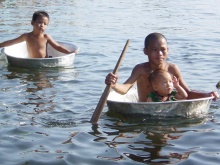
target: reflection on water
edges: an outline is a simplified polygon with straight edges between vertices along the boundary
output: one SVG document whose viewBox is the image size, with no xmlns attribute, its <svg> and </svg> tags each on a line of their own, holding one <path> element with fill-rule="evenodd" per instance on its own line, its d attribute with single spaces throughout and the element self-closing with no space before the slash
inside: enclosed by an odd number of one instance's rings
<svg viewBox="0 0 220 165">
<path fill-rule="evenodd" d="M 172 149 L 175 145 L 175 141 L 180 140 L 182 136 L 186 133 L 188 128 L 198 126 L 204 123 L 207 119 L 180 119 L 182 120 L 172 118 L 168 119 L 145 118 L 145 120 L 139 119 L 133 120 L 133 122 L 128 123 L 120 121 L 113 122 L 108 124 L 103 128 L 103 132 L 100 131 L 98 125 L 92 125 L 93 132 L 89 132 L 96 137 L 95 141 L 104 143 L 110 148 L 115 150 L 115 153 L 110 155 L 107 153 L 103 153 L 97 157 L 104 160 L 111 160 L 118 161 L 122 160 L 126 157 L 136 162 L 155 164 L 171 164 L 180 162 L 185 159 L 189 157 L 191 153 L 196 153 L 196 148 L 189 149 L 180 151 L 176 150 L 172 151 Z"/>
<path fill-rule="evenodd" d="M 6 74 L 5 76 L 9 79 L 15 79 L 20 78 L 21 82 L 21 86 L 25 87 L 27 89 L 22 89 L 27 93 L 24 99 L 28 101 L 23 102 L 19 103 L 33 109 L 34 112 L 25 112 L 28 113 L 40 113 L 49 111 L 53 110 L 55 105 L 54 106 L 53 99 L 56 94 L 56 92 L 52 90 L 48 93 L 49 92 L 38 92 L 47 88 L 51 88 L 54 86 L 50 83 L 50 79 L 51 78 L 47 77 L 47 73 L 41 70 L 35 69 L 26 69 L 20 68 L 8 67 L 8 71 L 10 71 L 10 74 Z"/>
</svg>

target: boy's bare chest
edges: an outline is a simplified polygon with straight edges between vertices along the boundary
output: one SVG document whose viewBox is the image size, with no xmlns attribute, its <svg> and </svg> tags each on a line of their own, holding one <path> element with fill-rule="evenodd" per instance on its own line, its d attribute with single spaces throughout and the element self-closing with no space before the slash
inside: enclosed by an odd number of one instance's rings
<svg viewBox="0 0 220 165">
<path fill-rule="evenodd" d="M 44 58 L 46 55 L 46 48 L 47 40 L 45 38 L 39 37 L 38 38 L 34 37 L 29 37 L 27 40 L 27 45 L 29 53 L 29 56 L 33 58 Z"/>
<path fill-rule="evenodd" d="M 27 41 L 29 46 L 39 48 L 46 48 L 47 41 L 48 40 L 43 37 L 30 37 L 30 39 L 29 37 Z"/>
</svg>

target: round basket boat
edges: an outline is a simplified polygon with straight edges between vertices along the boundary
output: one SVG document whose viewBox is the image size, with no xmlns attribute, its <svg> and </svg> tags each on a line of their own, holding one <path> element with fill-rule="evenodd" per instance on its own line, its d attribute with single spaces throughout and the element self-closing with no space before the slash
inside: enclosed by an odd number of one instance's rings
<svg viewBox="0 0 220 165">
<path fill-rule="evenodd" d="M 174 117 L 195 118 L 193 117 L 200 118 L 206 116 L 209 110 L 213 97 L 209 97 L 189 100 L 174 101 L 162 102 L 137 102 L 138 98 L 136 90 L 130 90 L 127 94 L 123 95 L 121 95 L 112 90 L 110 93 L 107 102 L 108 110 L 108 114 L 118 114 L 121 116 L 128 117 L 137 116 L 135 117 L 141 116 L 166 117 Z"/>
<path fill-rule="evenodd" d="M 50 58 L 29 58 L 28 55 L 26 42 L 22 42 L 11 46 L 5 47 L 1 50 L 2 54 L 6 56 L 6 59 L 9 65 L 11 66 L 20 67 L 30 68 L 49 67 L 64 67 L 71 66 L 74 62 L 75 57 L 75 53 L 67 54 L 62 53 L 56 50 L 50 45 L 48 43 L 47 49 L 47 53 Z M 74 50 L 78 50 L 78 48 L 76 45 L 68 43 L 62 42 L 57 42 L 61 45 L 62 45 L 72 51 Z"/>
</svg>

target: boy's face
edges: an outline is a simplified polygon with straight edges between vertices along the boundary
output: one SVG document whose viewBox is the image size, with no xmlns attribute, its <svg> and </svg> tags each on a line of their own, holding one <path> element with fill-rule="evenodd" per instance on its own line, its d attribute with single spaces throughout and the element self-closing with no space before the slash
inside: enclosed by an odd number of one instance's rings
<svg viewBox="0 0 220 165">
<path fill-rule="evenodd" d="M 148 56 L 149 60 L 149 62 L 153 63 L 157 65 L 159 65 L 166 61 L 166 60 L 168 56 L 168 48 L 166 40 L 164 38 L 160 38 L 158 39 L 157 39 L 153 41 L 149 44 L 147 48 L 144 48 L 144 53 Z"/>
<path fill-rule="evenodd" d="M 39 17 L 36 19 L 37 20 L 33 22 L 32 20 L 31 24 L 33 25 L 33 30 L 39 33 L 44 33 L 44 32 L 46 29 L 48 25 L 49 21 L 49 19 L 48 18 L 43 16 L 44 17 Z"/>
<path fill-rule="evenodd" d="M 153 83 L 153 89 L 159 93 L 160 95 L 165 96 L 171 93 L 173 89 L 174 85 L 173 87 L 173 81 L 171 75 L 168 73 L 164 73 L 162 74 L 163 75 L 159 74 L 156 80 L 157 81 Z"/>
</svg>

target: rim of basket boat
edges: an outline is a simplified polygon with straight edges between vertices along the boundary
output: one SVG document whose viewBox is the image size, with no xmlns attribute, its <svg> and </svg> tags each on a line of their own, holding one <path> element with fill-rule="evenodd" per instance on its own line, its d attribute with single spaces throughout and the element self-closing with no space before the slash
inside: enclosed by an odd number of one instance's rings
<svg viewBox="0 0 220 165">
<path fill-rule="evenodd" d="M 62 56 L 49 58 L 25 58 L 17 57 L 10 55 L 6 54 L 4 50 L 6 48 L 4 48 L 0 51 L 7 56 L 18 59 L 23 59 L 32 61 L 30 60 L 44 60 L 42 61 L 48 60 L 57 59 L 61 58 L 75 55 L 75 53 L 67 54 Z"/>
<path fill-rule="evenodd" d="M 173 101 L 159 102 L 129 102 L 121 101 L 107 100 L 109 102 L 123 103 L 128 104 L 128 103 L 131 104 L 163 104 L 178 103 L 189 102 L 198 101 L 209 100 L 215 98 L 212 96 L 208 97 L 200 98 L 196 99 L 182 100 Z"/>
</svg>

